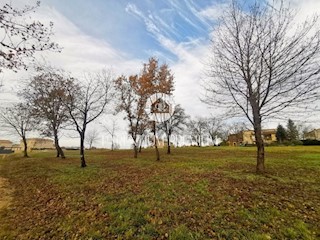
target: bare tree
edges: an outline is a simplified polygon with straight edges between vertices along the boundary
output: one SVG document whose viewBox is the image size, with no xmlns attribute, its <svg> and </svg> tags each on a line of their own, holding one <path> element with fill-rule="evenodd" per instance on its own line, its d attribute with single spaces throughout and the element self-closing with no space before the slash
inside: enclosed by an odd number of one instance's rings
<svg viewBox="0 0 320 240">
<path fill-rule="evenodd" d="M 124 76 L 120 76 L 116 81 L 116 88 L 118 93 L 119 101 L 119 106 L 118 104 L 119 111 L 123 111 L 127 114 L 125 118 L 129 123 L 129 128 L 128 132 L 131 137 L 133 141 L 134 154 L 134 158 L 137 158 L 138 154 L 138 139 L 140 132 L 141 134 L 142 123 L 147 117 L 145 110 L 145 106 L 146 100 L 135 91 L 134 83 L 133 78 L 128 78 Z"/>
<path fill-rule="evenodd" d="M 71 100 L 67 106 L 70 115 L 76 131 L 79 133 L 80 141 L 80 149 L 81 167 L 86 167 L 84 144 L 86 135 L 87 126 L 95 120 L 105 112 L 107 106 L 113 98 L 113 83 L 111 80 L 111 73 L 106 71 L 101 71 L 103 72 L 93 75 L 87 75 L 85 78 L 85 84 L 77 86 L 69 90 L 69 95 L 68 95 Z"/>
<path fill-rule="evenodd" d="M 37 75 L 32 78 L 21 94 L 25 99 L 28 102 L 32 105 L 33 109 L 32 113 L 34 118 L 36 118 L 39 122 L 37 129 L 41 131 L 41 134 L 49 137 L 53 137 L 57 153 L 57 157 L 66 158 L 63 151 L 59 144 L 59 139 L 61 130 L 68 122 L 70 118 L 66 104 L 71 101 L 70 97 L 68 95 L 68 89 L 74 85 L 74 79 L 68 77 L 60 70 L 45 66 L 38 68 Z"/>
<path fill-rule="evenodd" d="M 44 26 L 41 22 L 32 20 L 29 16 L 29 14 L 35 11 L 40 5 L 40 1 L 37 1 L 36 6 L 25 6 L 24 8 L 20 9 L 14 7 L 9 3 L 3 4 L 0 8 L 0 37 L 1 35 L 0 44 L 0 73 L 4 68 L 16 70 L 20 68 L 24 68 L 27 69 L 26 59 L 32 59 L 36 52 L 53 49 L 58 50 L 58 45 L 50 41 L 50 37 L 52 36 L 52 32 L 53 22 L 50 23 L 49 27 Z"/>
<path fill-rule="evenodd" d="M 299 134 L 299 139 L 304 140 L 305 140 L 305 135 L 312 130 L 312 126 L 305 123 L 299 123 L 298 125 L 297 123 L 297 127 Z"/>
<path fill-rule="evenodd" d="M 147 128 L 141 128 L 142 130 L 142 132 L 140 132 L 139 137 L 138 144 L 139 150 L 138 150 L 140 154 L 142 151 L 142 147 L 150 133 L 149 129 Z"/>
<path fill-rule="evenodd" d="M 205 118 L 206 124 L 206 130 L 212 141 L 213 146 L 214 145 L 217 143 L 215 142 L 217 137 L 221 137 L 221 139 L 223 135 L 222 131 L 223 132 L 222 120 L 219 118 L 215 117 Z"/>
<path fill-rule="evenodd" d="M 170 119 L 158 125 L 159 129 L 165 133 L 167 141 L 167 154 L 171 154 L 171 138 L 172 134 L 178 134 L 183 130 L 186 125 L 187 127 L 187 121 L 189 118 L 186 114 L 184 109 L 183 109 L 180 104 L 176 105 Z"/>
<path fill-rule="evenodd" d="M 147 118 L 144 118 L 140 123 L 140 125 L 138 135 L 138 152 L 141 153 L 142 151 L 142 147 L 143 143 L 148 143 L 148 139 L 151 133 L 153 132 L 154 128 L 154 123 L 149 120 L 151 119 Z"/>
<path fill-rule="evenodd" d="M 206 136 L 207 123 L 205 119 L 206 118 L 196 117 L 195 119 L 191 119 L 188 124 L 188 131 L 191 138 L 191 140 L 196 142 L 198 147 L 201 147 Z"/>
<path fill-rule="evenodd" d="M 117 122 L 117 120 L 116 119 L 112 119 L 111 124 L 112 125 L 103 125 L 103 127 L 106 132 L 111 138 L 111 150 L 113 151 L 115 148 L 115 142 L 114 142 L 116 137 L 116 133 L 119 129 Z"/>
<path fill-rule="evenodd" d="M 95 128 L 92 129 L 88 131 L 87 132 L 85 140 L 88 145 L 89 145 L 89 149 L 92 149 L 93 144 L 99 139 L 99 131 Z"/>
<path fill-rule="evenodd" d="M 249 128 L 248 124 L 242 121 L 235 121 L 237 122 L 232 122 L 227 125 L 227 130 L 228 134 L 236 134 L 245 130 L 249 130 Z"/>
<path fill-rule="evenodd" d="M 26 135 L 28 131 L 31 131 L 34 124 L 34 121 L 32 117 L 30 104 L 29 106 L 29 104 L 18 103 L 20 104 L 17 104 L 12 107 L 8 107 L 3 110 L 5 111 L 0 112 L 0 116 L 3 128 L 11 129 L 12 130 L 21 137 L 21 139 L 24 145 L 24 147 L 23 151 L 24 157 L 28 157 Z"/>
<path fill-rule="evenodd" d="M 320 71 L 319 65 L 320 33 L 317 28 L 318 16 L 300 25 L 295 24 L 293 11 L 284 5 L 283 1 L 273 6 L 264 2 L 256 3 L 252 6 L 241 6 L 234 0 L 221 18 L 220 25 L 216 28 L 212 46 L 213 56 L 209 71 L 209 77 L 206 83 L 207 96 L 204 100 L 207 104 L 225 106 L 229 113 L 237 114 L 241 113 L 246 116 L 254 128 L 257 148 L 257 162 L 256 169 L 257 173 L 263 173 L 265 169 L 265 157 L 264 144 L 262 136 L 262 121 L 269 117 L 275 117 L 281 111 L 310 103 L 319 97 L 320 82 L 318 78 Z"/>
</svg>

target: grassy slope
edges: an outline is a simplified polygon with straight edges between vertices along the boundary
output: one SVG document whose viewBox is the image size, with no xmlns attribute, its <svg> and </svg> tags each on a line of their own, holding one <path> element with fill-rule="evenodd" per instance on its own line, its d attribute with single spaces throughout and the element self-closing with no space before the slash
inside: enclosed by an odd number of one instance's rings
<svg viewBox="0 0 320 240">
<path fill-rule="evenodd" d="M 154 150 L 147 150 L 137 159 L 131 158 L 131 151 L 97 151 L 87 152 L 88 167 L 84 169 L 79 168 L 80 163 L 76 152 L 68 151 L 66 160 L 52 158 L 55 153 L 32 153 L 33 158 L 25 159 L 15 156 L 0 160 L 0 176 L 7 178 L 14 189 L 11 207 L 0 211 L 0 239 L 115 239 L 270 239 L 320 239 L 320 147 L 267 147 L 267 175 L 255 175 L 255 148 L 235 148 L 221 147 L 217 148 L 189 148 L 173 149 L 173 154 L 168 156 L 162 151 L 162 162 L 155 162 Z"/>
</svg>

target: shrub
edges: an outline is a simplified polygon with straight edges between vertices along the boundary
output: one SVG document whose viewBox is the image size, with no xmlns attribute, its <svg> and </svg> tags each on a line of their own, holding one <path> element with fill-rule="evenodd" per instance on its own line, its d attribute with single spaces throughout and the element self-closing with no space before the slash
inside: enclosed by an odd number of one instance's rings
<svg viewBox="0 0 320 240">
<path fill-rule="evenodd" d="M 319 140 L 309 139 L 305 139 L 307 140 L 302 140 L 303 145 L 320 145 L 320 141 Z"/>
<path fill-rule="evenodd" d="M 291 145 L 296 145 L 294 146 L 303 145 L 303 142 L 299 140 L 293 140 L 292 142 L 291 140 Z"/>
</svg>

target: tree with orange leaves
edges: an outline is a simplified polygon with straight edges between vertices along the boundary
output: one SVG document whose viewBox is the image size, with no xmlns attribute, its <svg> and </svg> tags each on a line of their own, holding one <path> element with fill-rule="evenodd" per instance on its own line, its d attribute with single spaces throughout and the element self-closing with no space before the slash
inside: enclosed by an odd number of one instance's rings
<svg viewBox="0 0 320 240">
<path fill-rule="evenodd" d="M 125 118 L 129 123 L 129 128 L 128 132 L 133 141 L 134 157 L 137 158 L 138 152 L 138 144 L 140 136 L 146 126 L 149 126 L 148 121 L 148 117 L 145 110 L 147 100 L 152 94 L 159 93 L 163 93 L 171 95 L 174 89 L 174 78 L 167 64 L 163 64 L 159 66 L 158 60 L 152 56 L 149 60 L 149 62 L 144 64 L 140 74 L 127 76 L 121 76 L 115 80 L 119 100 L 118 109 L 119 111 L 123 111 L 127 114 Z"/>
</svg>

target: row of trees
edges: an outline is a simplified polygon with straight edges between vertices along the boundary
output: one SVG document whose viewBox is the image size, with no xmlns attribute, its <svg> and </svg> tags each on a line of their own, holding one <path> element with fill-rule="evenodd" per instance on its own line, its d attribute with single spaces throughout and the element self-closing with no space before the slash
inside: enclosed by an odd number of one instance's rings
<svg viewBox="0 0 320 240">
<path fill-rule="evenodd" d="M 84 154 L 84 143 L 87 126 L 105 112 L 107 104 L 111 103 L 114 93 L 112 87 L 113 85 L 110 73 L 103 70 L 100 74 L 88 75 L 81 82 L 69 76 L 62 71 L 49 67 L 39 67 L 35 76 L 31 78 L 25 87 L 19 94 L 23 101 L 12 107 L 8 107 L 1 112 L 3 126 L 12 127 L 22 139 L 24 143 L 24 156 L 27 156 L 27 145 L 26 136 L 27 132 L 34 130 L 40 131 L 41 135 L 53 138 L 57 154 L 57 157 L 65 158 L 64 152 L 59 143 L 60 134 L 63 129 L 72 128 L 78 132 L 80 140 L 80 144 L 81 166 L 85 168 L 86 164 Z"/>
<path fill-rule="evenodd" d="M 87 126 L 105 112 L 108 104 L 111 104 L 111 100 L 115 100 L 115 93 L 118 97 L 112 108 L 107 108 L 108 113 L 114 112 L 115 105 L 117 112 L 124 111 L 129 124 L 129 133 L 134 143 L 134 156 L 137 157 L 138 149 L 138 142 L 142 142 L 147 130 L 151 127 L 145 111 L 145 105 L 148 98 L 153 94 L 159 92 L 171 95 L 174 89 L 173 76 L 166 63 L 160 66 L 155 58 L 151 58 L 144 66 L 140 74 L 120 77 L 114 82 L 110 77 L 110 73 L 104 71 L 98 74 L 86 75 L 83 81 L 79 81 L 67 75 L 61 70 L 45 66 L 37 67 L 36 74 L 19 94 L 23 98 L 23 102 L 6 109 L 0 114 L 5 125 L 12 128 L 22 139 L 24 143 L 24 155 L 27 156 L 27 146 L 26 135 L 28 131 L 37 130 L 44 136 L 53 137 L 58 157 L 65 158 L 64 153 L 59 143 L 59 138 L 61 130 L 72 126 L 78 133 L 80 138 L 80 144 L 81 166 L 85 168 L 84 147 Z M 0 9 L 0 26 L 4 35 L 0 42 L 0 72 L 4 69 L 11 69 L 15 71 L 21 68 L 28 69 L 31 64 L 29 60 L 33 60 L 36 52 L 48 50 L 60 51 L 59 45 L 51 41 L 53 22 L 47 27 L 40 22 L 26 17 L 31 12 L 35 11 L 41 3 L 37 2 L 36 6 L 26 6 L 21 9 L 14 8 L 10 3 L 2 5 Z M 168 134 L 168 139 L 172 133 L 172 126 L 175 120 L 170 123 L 166 123 L 162 126 Z M 114 137 L 114 128 L 109 134 Z M 94 136 L 91 136 L 91 144 Z"/>
<path fill-rule="evenodd" d="M 57 155 L 57 157 L 65 158 L 64 152 L 59 143 L 61 131 L 65 129 L 73 129 L 77 131 L 80 139 L 81 168 L 86 166 L 84 151 L 85 149 L 84 144 L 86 140 L 86 133 L 88 125 L 94 121 L 104 113 L 113 114 L 121 112 L 125 112 L 125 118 L 128 122 L 128 133 L 132 138 L 134 146 L 134 157 L 138 156 L 138 148 L 141 144 L 144 138 L 151 132 L 155 130 L 146 112 L 146 103 L 148 98 L 155 93 L 162 92 L 171 95 L 174 88 L 173 76 L 167 64 L 158 65 L 158 60 L 154 58 L 150 58 L 148 63 L 144 64 L 141 73 L 127 77 L 121 76 L 115 79 L 111 75 L 111 73 L 105 70 L 95 74 L 86 74 L 81 81 L 70 76 L 61 70 L 46 66 L 37 67 L 36 74 L 27 83 L 23 90 L 19 92 L 22 102 L 12 107 L 8 107 L 1 112 L 1 118 L 4 126 L 14 129 L 16 133 L 20 136 L 24 144 L 24 156 L 27 156 L 27 148 L 26 133 L 32 130 L 38 130 L 42 136 L 53 137 Z M 180 126 L 187 117 L 181 107 L 177 105 L 172 117 L 167 121 L 157 127 L 166 133 L 170 144 L 170 137 Z M 114 138 L 116 127 L 107 130 L 109 134 Z M 94 136 L 89 136 L 91 143 Z"/>
<path fill-rule="evenodd" d="M 238 0 L 233 0 L 228 8 L 223 12 L 218 25 L 214 31 L 214 38 L 212 42 L 212 60 L 209 64 L 207 81 L 204 85 L 206 90 L 206 97 L 202 100 L 210 105 L 227 108 L 226 116 L 245 116 L 254 128 L 257 150 L 257 160 L 256 171 L 262 174 L 265 170 L 264 144 L 262 136 L 262 127 L 263 121 L 291 108 L 296 110 L 303 106 L 305 110 L 320 99 L 319 92 L 320 87 L 319 74 L 320 40 L 319 17 L 315 16 L 299 25 L 296 22 L 295 15 L 291 8 L 282 1 L 271 3 L 263 1 L 256 1 L 250 6 L 240 4 Z M 147 97 L 156 92 L 172 94 L 173 88 L 173 76 L 166 64 L 159 66 L 155 59 L 151 59 L 143 68 L 140 74 L 120 77 L 115 81 L 101 82 L 101 76 L 90 76 L 87 82 L 83 85 L 71 78 L 63 79 L 67 89 L 58 90 L 55 94 L 64 93 L 69 104 L 61 104 L 59 99 L 48 109 L 42 109 L 38 114 L 31 110 L 35 119 L 65 110 L 72 121 L 79 135 L 83 146 L 87 125 L 96 119 L 104 110 L 108 102 L 97 106 L 95 101 L 102 102 L 110 98 L 109 90 L 114 89 L 119 93 L 119 99 L 118 110 L 125 111 L 129 125 L 129 132 L 134 144 L 135 157 L 137 157 L 139 136 L 144 136 L 145 129 L 151 129 L 144 110 Z M 23 22 L 25 16 L 36 7 L 26 7 L 22 9 L 14 9 L 10 4 L 6 4 L 0 8 L 0 24 L 3 35 L 0 42 L 0 72 L 5 68 L 15 70 L 28 67 L 24 59 L 32 59 L 34 54 L 38 51 L 49 50 L 59 50 L 58 46 L 50 41 L 52 23 L 48 28 L 38 21 Z M 41 125 L 45 124 L 54 136 L 58 134 L 57 127 L 64 124 L 63 119 L 58 119 L 37 122 Z M 22 109 L 33 109 L 37 106 L 31 105 L 33 97 L 22 94 L 27 99 L 31 99 L 29 104 L 24 104 Z M 43 73 L 42 77 L 58 79 L 54 72 L 51 77 L 48 73 Z M 58 155 L 64 157 L 56 142 Z M 85 166 L 84 155 L 82 165 Z M 96 84 L 102 85 L 97 88 Z"/>
</svg>

